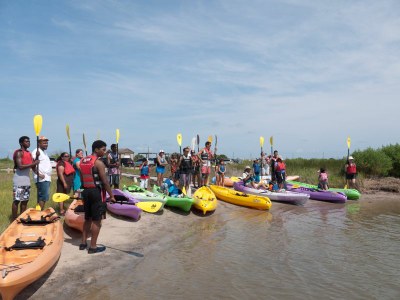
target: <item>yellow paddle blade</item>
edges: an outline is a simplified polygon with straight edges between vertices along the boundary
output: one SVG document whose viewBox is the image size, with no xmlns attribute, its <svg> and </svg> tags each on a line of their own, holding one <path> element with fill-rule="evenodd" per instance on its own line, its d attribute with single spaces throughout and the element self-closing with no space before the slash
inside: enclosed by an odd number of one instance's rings
<svg viewBox="0 0 400 300">
<path fill-rule="evenodd" d="M 70 197 L 70 196 L 66 194 L 62 193 L 54 193 L 52 197 L 52 199 L 53 201 L 58 203 L 59 202 L 63 202 L 71 198 Z"/>
<path fill-rule="evenodd" d="M 208 142 L 212 143 L 212 135 L 211 135 L 209 136 L 208 137 Z"/>
<path fill-rule="evenodd" d="M 182 142 L 182 137 L 181 133 L 178 133 L 177 136 L 176 135 L 178 145 L 181 146 Z"/>
<path fill-rule="evenodd" d="M 41 209 L 40 205 L 38 204 L 37 205 L 36 203 L 35 210 L 40 211 Z"/>
<path fill-rule="evenodd" d="M 182 189 L 182 193 L 185 195 L 187 195 L 186 189 L 184 186 Z"/>
<path fill-rule="evenodd" d="M 39 136 L 42 126 L 42 124 L 43 120 L 41 115 L 35 115 L 33 120 L 35 133 L 36 133 L 36 136 Z"/>
<path fill-rule="evenodd" d="M 66 131 L 68 139 L 69 142 L 70 140 L 70 128 L 68 123 L 66 126 Z"/>
<path fill-rule="evenodd" d="M 270 145 L 273 146 L 273 136 L 271 136 L 270 139 Z"/>
<path fill-rule="evenodd" d="M 260 136 L 260 146 L 263 147 L 264 143 L 264 137 L 262 136 Z"/>
<path fill-rule="evenodd" d="M 344 187 L 344 189 L 348 189 L 347 183 Z"/>
<path fill-rule="evenodd" d="M 153 213 L 158 212 L 162 207 L 162 202 L 156 201 L 151 201 L 147 202 L 139 202 L 135 205 L 141 209 L 146 212 Z"/>
<path fill-rule="evenodd" d="M 351 141 L 350 137 L 347 138 L 347 143 L 348 149 L 350 149 Z"/>
<path fill-rule="evenodd" d="M 116 129 L 116 143 L 118 144 L 120 136 L 120 132 L 119 129 Z"/>
</svg>

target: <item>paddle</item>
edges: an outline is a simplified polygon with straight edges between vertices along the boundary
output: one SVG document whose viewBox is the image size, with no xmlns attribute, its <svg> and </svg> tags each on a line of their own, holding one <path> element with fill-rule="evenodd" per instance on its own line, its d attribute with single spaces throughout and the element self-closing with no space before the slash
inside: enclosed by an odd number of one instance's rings
<svg viewBox="0 0 400 300">
<path fill-rule="evenodd" d="M 39 136 L 42 126 L 42 124 L 43 120 L 41 115 L 35 115 L 33 120 L 35 133 L 37 138 L 37 151 L 39 151 Z M 41 210 L 41 208 L 39 204 L 39 190 L 37 187 L 37 203 L 35 209 L 37 210 Z M 39 163 L 37 166 L 37 186 L 39 182 Z"/>
<path fill-rule="evenodd" d="M 180 148 L 180 155 L 182 154 L 181 147 L 182 141 L 182 137 L 181 133 L 178 133 L 176 137 L 177 138 L 177 142 Z"/>
<path fill-rule="evenodd" d="M 117 158 L 117 162 L 119 162 L 118 153 L 119 153 L 118 150 L 118 144 L 120 136 L 120 132 L 119 129 L 116 129 L 116 148 Z"/>
<path fill-rule="evenodd" d="M 193 136 L 191 143 L 191 150 L 194 151 L 195 151 L 196 138 L 194 137 Z"/>
<path fill-rule="evenodd" d="M 208 136 L 208 137 L 207 141 L 211 143 L 212 143 L 212 135 Z"/>
<path fill-rule="evenodd" d="M 351 140 L 349 136 L 347 139 L 348 152 L 347 159 L 347 163 L 349 163 L 350 150 Z M 346 185 L 345 183 L 344 189 L 347 189 L 348 188 L 347 183 L 347 179 L 346 181 Z"/>
<path fill-rule="evenodd" d="M 187 194 L 185 186 L 183 186 L 182 191 L 182 192 L 186 197 Z"/>
<path fill-rule="evenodd" d="M 199 149 L 200 139 L 199 134 L 197 134 L 197 143 L 198 151 L 199 153 Z"/>
<path fill-rule="evenodd" d="M 160 210 L 162 206 L 162 202 L 157 201 L 139 202 L 136 203 L 125 201 L 118 200 L 115 202 L 119 204 L 134 205 L 138 207 L 144 211 L 152 213 L 158 212 Z M 69 195 L 62 193 L 54 193 L 52 197 L 52 200 L 57 203 L 66 201 L 67 200 L 71 199 Z"/>
<path fill-rule="evenodd" d="M 217 153 L 216 155 L 217 151 L 217 135 L 215 135 L 215 142 L 214 151 L 215 163 L 215 167 L 214 171 L 215 169 L 215 174 L 214 174 L 216 178 L 217 169 L 216 171 L 217 163 Z"/>
<path fill-rule="evenodd" d="M 260 136 L 260 144 L 261 150 L 260 155 L 261 165 L 261 169 L 262 170 L 263 170 L 263 159 L 262 155 L 263 153 L 264 137 L 262 136 Z M 262 177 L 262 172 L 263 171 L 261 171 L 261 175 Z"/>
<path fill-rule="evenodd" d="M 70 134 L 70 128 L 68 123 L 66 126 L 66 132 L 68 139 L 69 145 L 69 149 L 70 159 L 72 159 L 71 143 Z"/>
<path fill-rule="evenodd" d="M 87 155 L 87 149 L 85 135 L 83 132 L 83 141 L 85 153 L 86 157 Z"/>
<path fill-rule="evenodd" d="M 270 140 L 271 151 L 271 155 L 273 155 L 273 136 L 271 136 L 269 142 Z"/>
</svg>

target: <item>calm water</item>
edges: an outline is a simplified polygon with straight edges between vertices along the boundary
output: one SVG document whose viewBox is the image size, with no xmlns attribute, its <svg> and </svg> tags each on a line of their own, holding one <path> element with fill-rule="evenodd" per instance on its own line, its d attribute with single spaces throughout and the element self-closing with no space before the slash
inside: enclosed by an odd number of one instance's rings
<svg viewBox="0 0 400 300">
<path fill-rule="evenodd" d="M 118 269 L 118 273 L 108 277 L 107 282 L 97 282 L 98 288 L 105 288 L 97 295 L 92 293 L 90 298 L 103 299 L 205 299 L 400 299 L 400 207 L 398 203 L 391 201 L 374 204 L 353 201 L 345 205 L 332 204 L 314 201 L 309 201 L 304 208 L 276 203 L 270 212 L 263 212 L 229 205 L 222 202 L 220 212 L 204 218 L 200 217 L 191 225 L 183 229 L 184 235 L 178 240 L 163 240 L 161 245 L 154 244 L 151 251 L 142 258 L 134 258 L 135 264 L 125 263 Z"/>
</svg>

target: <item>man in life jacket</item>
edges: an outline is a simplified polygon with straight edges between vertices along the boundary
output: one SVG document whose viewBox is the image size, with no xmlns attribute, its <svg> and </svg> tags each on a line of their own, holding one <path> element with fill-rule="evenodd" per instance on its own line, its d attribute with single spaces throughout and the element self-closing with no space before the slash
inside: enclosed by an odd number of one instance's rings
<svg viewBox="0 0 400 300">
<path fill-rule="evenodd" d="M 28 136 L 23 136 L 19 138 L 20 149 L 15 150 L 13 155 L 14 167 L 15 171 L 13 179 L 13 192 L 12 215 L 13 219 L 16 219 L 18 215 L 18 206 L 20 203 L 20 214 L 26 210 L 30 195 L 31 182 L 30 177 L 30 169 L 34 170 L 38 164 L 40 160 L 33 160 L 32 156 L 28 149 L 30 146 L 30 140 Z"/>
<path fill-rule="evenodd" d="M 284 189 L 285 185 L 286 177 L 286 166 L 284 162 L 283 161 L 281 156 L 278 156 L 276 160 L 274 168 L 275 176 L 276 179 L 280 190 Z"/>
<path fill-rule="evenodd" d="M 211 149 L 211 142 L 207 141 L 205 144 L 205 147 L 196 155 L 199 157 L 201 168 L 201 172 L 202 176 L 201 177 L 201 186 L 207 185 L 208 183 L 209 174 L 211 173 L 211 160 L 214 156 L 210 149 Z"/>
<path fill-rule="evenodd" d="M 97 246 L 97 240 L 101 227 L 101 221 L 105 216 L 106 208 L 105 197 L 107 192 L 111 202 L 116 202 L 112 192 L 106 175 L 104 163 L 99 158 L 103 157 L 106 152 L 106 142 L 97 139 L 92 145 L 92 154 L 82 159 L 80 164 L 82 188 L 84 188 L 82 194 L 84 205 L 85 216 L 84 229 L 82 235 L 82 240 L 79 249 L 83 250 L 87 248 L 87 239 L 90 232 L 91 235 L 90 247 L 87 249 L 89 254 L 101 252 L 105 251 L 105 246 Z"/>
<path fill-rule="evenodd" d="M 356 165 L 352 156 L 349 156 L 348 159 L 346 166 L 345 164 L 346 181 L 347 187 L 355 189 L 356 187 L 356 180 L 357 170 Z"/>
</svg>

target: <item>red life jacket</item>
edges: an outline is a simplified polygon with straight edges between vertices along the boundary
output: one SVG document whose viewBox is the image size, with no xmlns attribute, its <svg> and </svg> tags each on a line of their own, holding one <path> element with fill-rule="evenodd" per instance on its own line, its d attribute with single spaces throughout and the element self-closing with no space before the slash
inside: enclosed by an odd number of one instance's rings
<svg viewBox="0 0 400 300">
<path fill-rule="evenodd" d="M 280 172 L 280 171 L 284 171 L 286 168 L 285 163 L 283 162 L 277 162 L 275 169 L 275 171 Z"/>
<path fill-rule="evenodd" d="M 80 164 L 82 180 L 82 184 L 84 188 L 91 188 L 102 187 L 102 185 L 99 178 L 98 173 L 94 171 L 94 165 L 98 157 L 93 155 L 89 155 L 89 156 L 82 158 Z"/>
<path fill-rule="evenodd" d="M 357 172 L 356 168 L 356 164 L 352 163 L 353 164 L 348 164 L 347 168 L 346 169 L 346 173 L 349 174 L 356 174 Z"/>
<path fill-rule="evenodd" d="M 63 162 L 64 169 L 64 173 L 65 175 L 69 175 L 75 172 L 75 170 L 71 164 L 68 162 L 66 161 L 62 162 L 64 161 L 59 161 L 57 164 L 57 169 L 59 165 L 63 165 L 61 163 Z"/>
<path fill-rule="evenodd" d="M 21 164 L 24 165 L 32 164 L 33 160 L 32 156 L 31 155 L 30 151 L 21 149 L 16 149 L 13 154 L 14 168 L 17 168 L 16 157 L 17 159 L 17 153 L 20 151 L 22 151 Z"/>
</svg>

